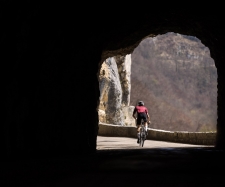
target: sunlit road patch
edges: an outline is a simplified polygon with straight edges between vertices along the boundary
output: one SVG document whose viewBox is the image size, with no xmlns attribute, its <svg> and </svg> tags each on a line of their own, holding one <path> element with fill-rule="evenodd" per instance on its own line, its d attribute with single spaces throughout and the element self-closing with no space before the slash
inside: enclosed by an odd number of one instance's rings
<svg viewBox="0 0 225 187">
<path fill-rule="evenodd" d="M 168 142 L 164 141 L 160 141 L 146 140 L 144 144 L 144 147 L 140 147 L 138 143 L 137 145 L 137 139 L 133 138 L 121 137 L 110 137 L 98 136 L 97 139 L 97 150 L 101 150 L 118 149 L 140 149 L 159 148 L 169 148 L 188 147 L 212 147 L 214 146 L 202 145 L 197 145 L 187 144 Z"/>
</svg>

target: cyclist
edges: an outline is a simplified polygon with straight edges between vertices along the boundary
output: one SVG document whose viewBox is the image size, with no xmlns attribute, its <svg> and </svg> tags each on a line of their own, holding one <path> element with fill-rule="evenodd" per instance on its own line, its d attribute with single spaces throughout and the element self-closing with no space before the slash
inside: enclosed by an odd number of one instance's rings
<svg viewBox="0 0 225 187">
<path fill-rule="evenodd" d="M 146 133 L 147 134 L 148 123 L 152 123 L 150 121 L 150 117 L 148 113 L 148 109 L 144 106 L 144 102 L 143 101 L 139 101 L 137 105 L 137 107 L 136 105 L 133 111 L 133 118 L 136 120 L 137 124 L 136 122 L 137 128 L 137 136 L 138 138 L 137 143 L 139 143 L 140 128 L 141 124 L 141 122 L 142 118 L 145 123 L 145 127 Z M 148 117 L 148 121 L 147 123 L 147 119 Z M 134 115 L 137 114 L 136 116 Z"/>
</svg>

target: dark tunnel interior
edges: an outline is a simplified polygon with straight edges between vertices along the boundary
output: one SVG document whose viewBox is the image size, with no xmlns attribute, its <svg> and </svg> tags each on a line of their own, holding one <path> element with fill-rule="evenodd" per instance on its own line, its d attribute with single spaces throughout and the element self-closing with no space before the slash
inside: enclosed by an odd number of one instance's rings
<svg viewBox="0 0 225 187">
<path fill-rule="evenodd" d="M 2 93 L 1 106 L 2 110 L 1 125 L 1 145 L 2 165 L 1 174 L 8 184 L 17 186 L 13 179 L 15 173 L 23 175 L 18 181 L 25 186 L 35 186 L 38 176 L 42 171 L 38 166 L 48 168 L 46 176 L 42 176 L 43 181 L 47 181 L 46 177 L 49 173 L 49 181 L 55 181 L 56 170 L 65 170 L 69 172 L 59 172 L 61 177 L 72 174 L 72 168 L 80 168 L 82 162 L 86 163 L 94 172 L 101 159 L 109 159 L 107 152 L 100 156 L 96 157 L 96 140 L 98 132 L 98 117 L 97 108 L 99 101 L 99 94 L 98 72 L 102 62 L 109 57 L 117 55 L 125 55 L 131 53 L 134 49 L 145 37 L 172 32 L 188 35 L 195 36 L 201 40 L 203 44 L 209 48 L 216 65 L 218 74 L 217 121 L 217 135 L 215 147 L 210 155 L 205 159 L 204 155 L 207 151 L 191 152 L 200 159 L 204 156 L 205 161 L 210 163 L 209 169 L 216 171 L 217 177 L 207 178 L 208 184 L 224 185 L 223 177 L 219 170 L 224 168 L 225 130 L 224 126 L 225 118 L 224 110 L 225 104 L 225 90 L 224 83 L 225 79 L 224 66 L 225 55 L 223 46 L 225 42 L 223 22 L 225 18 L 221 12 L 210 12 L 206 14 L 200 11 L 167 11 L 163 12 L 138 10 L 134 8 L 128 11 L 136 14 L 127 13 L 123 8 L 116 8 L 114 13 L 100 11 L 99 8 L 93 9 L 85 9 L 80 12 L 81 8 L 64 3 L 58 4 L 43 4 L 30 1 L 13 3 L 13 1 L 3 1 L 0 9 L 2 21 L 1 33 L 1 87 Z M 118 152 L 116 159 L 133 153 L 126 150 L 121 156 Z M 82 178 L 90 177 L 86 170 L 82 170 Z M 172 174 L 176 175 L 179 169 L 185 173 L 185 168 L 176 168 Z M 156 169 L 155 177 L 160 180 L 160 170 Z M 154 158 L 151 166 L 157 167 L 158 160 Z M 123 170 L 110 174 L 116 178 Z M 205 169 L 203 164 L 196 169 L 200 172 Z M 45 159 L 40 164 L 32 159 Z M 108 6 L 102 5 L 101 10 L 109 10 Z M 126 179 L 132 181 L 129 177 L 134 175 L 125 174 Z M 164 178 L 166 183 L 170 184 L 169 178 Z M 196 186 L 201 186 L 201 182 L 196 182 Z M 61 159 L 56 168 L 57 159 Z M 195 182 L 193 177 L 191 182 L 186 186 Z M 85 161 L 86 157 L 91 158 L 89 161 Z M 10 7 L 17 7 L 15 11 Z M 97 183 L 101 184 L 101 177 Z M 172 157 L 179 160 L 183 158 Z M 178 180 L 181 184 L 182 177 Z M 185 162 L 186 156 L 181 162 Z M 9 168 L 18 167 L 14 170 Z M 29 167 L 34 169 L 30 172 Z M 101 175 L 106 176 L 107 172 Z M 210 162 L 213 157 L 214 162 Z M 171 181 L 176 179 L 172 177 Z"/>
</svg>

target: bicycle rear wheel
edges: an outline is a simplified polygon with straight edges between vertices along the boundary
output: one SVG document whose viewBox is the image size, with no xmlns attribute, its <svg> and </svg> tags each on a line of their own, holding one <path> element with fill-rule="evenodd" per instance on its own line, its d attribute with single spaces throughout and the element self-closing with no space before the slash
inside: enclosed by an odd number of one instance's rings
<svg viewBox="0 0 225 187">
<path fill-rule="evenodd" d="M 142 136 L 140 132 L 139 141 L 139 146 L 143 145 L 142 144 Z"/>
<path fill-rule="evenodd" d="M 141 141 L 141 146 L 143 147 L 144 146 L 145 136 L 146 135 L 142 134 Z"/>
<path fill-rule="evenodd" d="M 141 128 L 140 137 L 139 141 L 140 139 L 139 144 L 142 148 L 143 147 L 145 139 L 145 133 Z"/>
<path fill-rule="evenodd" d="M 144 140 L 145 142 L 144 138 L 142 141 L 142 145 L 141 145 L 143 148 L 144 144 Z"/>
</svg>

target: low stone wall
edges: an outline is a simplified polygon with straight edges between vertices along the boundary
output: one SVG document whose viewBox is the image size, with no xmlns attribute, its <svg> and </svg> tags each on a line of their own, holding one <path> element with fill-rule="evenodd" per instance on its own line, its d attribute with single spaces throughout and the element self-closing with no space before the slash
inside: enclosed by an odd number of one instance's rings
<svg viewBox="0 0 225 187">
<path fill-rule="evenodd" d="M 182 143 L 192 144 L 201 145 L 215 145 L 216 137 L 216 133 L 214 132 L 194 132 L 180 131 L 172 132 L 174 131 L 169 131 L 154 129 L 149 128 L 148 130 L 148 134 L 147 139 L 152 140 L 164 141 Z M 103 136 L 125 137 L 130 137 L 137 138 L 136 127 L 128 126 L 110 125 L 112 124 L 99 123 L 99 126 L 98 135 Z"/>
</svg>

